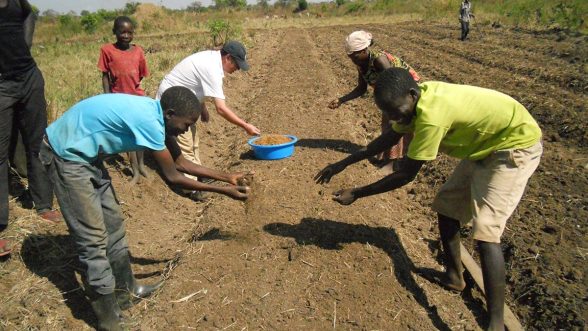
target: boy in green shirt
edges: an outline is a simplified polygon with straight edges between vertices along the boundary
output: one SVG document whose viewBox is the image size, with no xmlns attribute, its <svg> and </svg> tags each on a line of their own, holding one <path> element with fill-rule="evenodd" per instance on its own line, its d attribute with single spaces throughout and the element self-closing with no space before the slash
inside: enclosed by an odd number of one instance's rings
<svg viewBox="0 0 588 331">
<path fill-rule="evenodd" d="M 426 161 L 434 160 L 440 151 L 462 160 L 438 193 L 433 203 L 433 208 L 438 214 L 440 235 L 446 258 L 446 271 L 439 281 L 448 289 L 462 291 L 465 286 L 461 261 L 459 227 L 471 222 L 473 226 L 473 238 L 477 241 L 481 259 L 488 311 L 490 315 L 489 330 L 504 330 L 503 316 L 505 277 L 504 260 L 499 241 L 507 221 L 521 198 L 528 180 L 537 167 L 542 153 L 541 131 L 537 123 L 522 105 L 510 97 L 499 92 L 477 87 L 436 82 L 428 82 L 418 85 L 405 69 L 391 68 L 382 73 L 376 83 L 374 93 L 376 105 L 394 121 L 393 129 L 372 141 L 367 148 L 326 167 L 314 177 L 318 183 L 328 183 L 332 177 L 352 164 L 375 155 L 396 144 L 404 133 L 413 131 L 414 137 L 410 144 L 406 159 L 400 170 L 370 185 L 335 192 L 333 199 L 343 205 L 348 205 L 360 198 L 393 190 L 411 182 Z"/>
</svg>

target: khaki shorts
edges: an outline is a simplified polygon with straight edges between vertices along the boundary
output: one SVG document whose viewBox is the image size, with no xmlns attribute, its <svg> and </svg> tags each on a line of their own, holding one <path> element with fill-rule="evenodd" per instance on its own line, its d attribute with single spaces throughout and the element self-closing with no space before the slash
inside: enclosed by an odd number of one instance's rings
<svg viewBox="0 0 588 331">
<path fill-rule="evenodd" d="M 480 161 L 462 160 L 447 181 L 441 188 L 434 201 L 432 207 L 436 212 L 460 221 L 462 225 L 473 224 L 473 239 L 481 241 L 499 243 L 507 221 L 517 206 L 524 192 L 527 182 L 539 164 L 543 150 L 540 142 L 533 146 L 525 149 L 503 150 L 497 151 Z"/>
</svg>

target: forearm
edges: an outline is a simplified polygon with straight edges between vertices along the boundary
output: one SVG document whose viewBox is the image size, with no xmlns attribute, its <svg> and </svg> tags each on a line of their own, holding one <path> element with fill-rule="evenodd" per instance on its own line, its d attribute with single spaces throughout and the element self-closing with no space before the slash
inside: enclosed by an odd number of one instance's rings
<svg viewBox="0 0 588 331">
<path fill-rule="evenodd" d="M 357 86 L 357 87 L 347 94 L 343 96 L 338 99 L 341 104 L 357 98 L 363 95 L 364 95 L 367 90 L 367 88 L 362 88 L 361 86 Z"/>
<path fill-rule="evenodd" d="M 412 174 L 407 172 L 399 171 L 401 172 L 396 172 L 380 180 L 369 185 L 353 189 L 353 194 L 356 199 L 378 194 L 394 190 L 403 186 L 411 182 L 415 178 L 416 174 Z"/>
<path fill-rule="evenodd" d="M 177 175 L 171 176 L 166 178 L 168 183 L 171 185 L 180 187 L 187 190 L 198 191 L 205 191 L 228 195 L 227 187 L 224 186 L 212 185 L 200 182 L 192 179 L 185 176 L 178 172 Z"/>
<path fill-rule="evenodd" d="M 398 133 L 392 130 L 383 133 L 377 138 L 368 144 L 367 147 L 357 152 L 350 155 L 346 158 L 340 161 L 340 164 L 346 167 L 346 166 L 360 161 L 376 155 L 388 149 L 397 144 L 402 136 Z"/>
<path fill-rule="evenodd" d="M 111 93 L 109 76 L 108 75 L 107 73 L 103 73 L 102 80 L 102 84 L 104 92 L 105 93 Z"/>
<path fill-rule="evenodd" d="M 181 172 L 195 176 L 199 177 L 203 177 L 210 178 L 225 182 L 229 182 L 230 180 L 229 174 L 224 172 L 202 166 L 186 160 L 183 158 L 176 161 L 176 169 Z"/>
<path fill-rule="evenodd" d="M 218 114 L 231 123 L 240 127 L 245 128 L 247 122 L 243 120 L 238 116 L 229 108 L 225 106 L 219 107 L 217 105 L 216 109 L 218 113 Z"/>
</svg>

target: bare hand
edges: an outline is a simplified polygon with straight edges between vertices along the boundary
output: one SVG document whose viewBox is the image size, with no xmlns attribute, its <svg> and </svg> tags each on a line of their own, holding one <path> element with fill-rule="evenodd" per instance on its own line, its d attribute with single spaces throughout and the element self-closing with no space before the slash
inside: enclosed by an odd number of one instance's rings
<svg viewBox="0 0 588 331">
<path fill-rule="evenodd" d="M 349 205 L 353 203 L 356 199 L 353 193 L 353 189 L 344 189 L 333 193 L 333 200 L 336 201 L 342 205 Z"/>
<path fill-rule="evenodd" d="M 332 177 L 345 169 L 345 167 L 341 166 L 337 163 L 334 163 L 329 165 L 319 172 L 314 178 L 315 182 L 320 184 L 329 183 Z"/>
<path fill-rule="evenodd" d="M 247 172 L 243 172 L 233 173 L 229 174 L 229 180 L 228 182 L 233 185 L 242 186 L 250 186 L 253 179 L 254 171 L 249 171 Z"/>
<path fill-rule="evenodd" d="M 236 200 L 240 200 L 243 201 L 247 199 L 250 192 L 250 187 L 246 186 L 229 186 L 225 189 L 227 189 L 226 195 Z"/>
<path fill-rule="evenodd" d="M 340 99 L 336 99 L 332 101 L 331 101 L 328 106 L 330 109 L 334 109 L 338 108 L 341 104 L 342 103 L 338 100 Z"/>
<path fill-rule="evenodd" d="M 248 134 L 252 136 L 256 135 L 260 135 L 261 131 L 256 127 L 248 123 L 246 123 L 244 127 L 244 128 Z"/>
</svg>

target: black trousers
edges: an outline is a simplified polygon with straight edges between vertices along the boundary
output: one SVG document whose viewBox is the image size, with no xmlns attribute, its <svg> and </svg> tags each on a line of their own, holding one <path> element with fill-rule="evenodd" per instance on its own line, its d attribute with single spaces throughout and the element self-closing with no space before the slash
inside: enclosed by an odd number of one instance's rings
<svg viewBox="0 0 588 331">
<path fill-rule="evenodd" d="M 27 173 L 31 195 L 37 211 L 41 212 L 52 209 L 53 188 L 45 170 L 38 157 L 42 141 L 47 124 L 46 102 L 44 92 L 44 79 L 39 69 L 36 66 L 27 71 L 9 78 L 0 78 L 0 227 L 8 225 L 8 163 L 11 140 L 13 133 L 13 122 L 20 132 L 21 132 L 27 160 Z"/>
<path fill-rule="evenodd" d="M 465 40 L 469 32 L 469 22 L 461 21 L 461 39 L 462 41 Z"/>
</svg>

